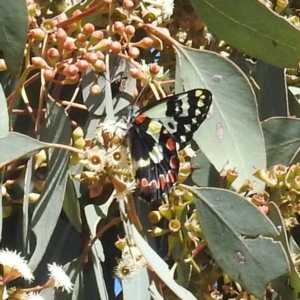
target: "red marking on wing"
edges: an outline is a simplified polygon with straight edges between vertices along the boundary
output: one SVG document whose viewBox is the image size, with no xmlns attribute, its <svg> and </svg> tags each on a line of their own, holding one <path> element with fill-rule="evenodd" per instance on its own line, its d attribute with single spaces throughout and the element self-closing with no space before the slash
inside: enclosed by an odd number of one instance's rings
<svg viewBox="0 0 300 300">
<path fill-rule="evenodd" d="M 174 140 L 171 138 L 169 138 L 166 143 L 166 147 L 171 151 L 175 150 L 176 148 Z"/>
<path fill-rule="evenodd" d="M 148 187 L 148 180 L 146 178 L 142 178 L 140 181 L 140 183 L 141 187 L 145 187 L 143 188 Z"/>
<path fill-rule="evenodd" d="M 170 170 L 171 171 L 168 171 L 167 177 L 167 181 L 171 183 L 175 183 L 176 181 L 176 173 L 175 175 L 174 171 Z"/>
<path fill-rule="evenodd" d="M 158 189 L 159 188 L 158 183 L 156 180 L 152 180 L 149 184 L 150 187 L 156 189 Z"/>
<path fill-rule="evenodd" d="M 160 186 L 163 191 L 165 190 L 166 182 L 165 176 L 162 174 L 159 175 L 159 180 Z"/>
<path fill-rule="evenodd" d="M 173 156 L 172 156 L 170 160 L 170 167 L 173 169 L 178 169 L 179 167 L 179 165 L 177 157 Z"/>
<path fill-rule="evenodd" d="M 139 115 L 134 119 L 134 123 L 139 124 L 143 123 L 147 117 L 145 114 L 141 114 Z"/>
</svg>

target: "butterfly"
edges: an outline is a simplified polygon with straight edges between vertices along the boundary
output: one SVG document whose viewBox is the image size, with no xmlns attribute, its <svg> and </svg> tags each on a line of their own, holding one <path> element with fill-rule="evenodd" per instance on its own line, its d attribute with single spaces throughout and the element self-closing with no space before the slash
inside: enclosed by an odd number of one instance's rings
<svg viewBox="0 0 300 300">
<path fill-rule="evenodd" d="M 178 151 L 183 149 L 191 142 L 194 133 L 206 118 L 208 112 L 212 102 L 212 95 L 210 91 L 205 89 L 196 89 L 170 96 L 135 111 L 130 118 L 128 132 L 129 145 L 130 149 L 133 169 L 136 179 L 140 186 L 140 197 L 149 202 L 154 201 L 159 199 L 170 190 L 177 181 L 179 169 L 179 164 Z"/>
</svg>

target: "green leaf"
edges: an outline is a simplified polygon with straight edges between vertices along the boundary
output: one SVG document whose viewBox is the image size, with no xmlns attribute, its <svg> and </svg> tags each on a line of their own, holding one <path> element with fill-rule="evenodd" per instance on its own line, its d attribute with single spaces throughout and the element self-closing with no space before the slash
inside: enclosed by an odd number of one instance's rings
<svg viewBox="0 0 300 300">
<path fill-rule="evenodd" d="M 290 161 L 300 146 L 300 119 L 292 118 L 279 118 L 271 118 L 263 122 L 262 121 L 262 126 L 264 134 L 267 153 L 267 157 L 268 167 L 278 164 L 283 164 L 288 165 Z"/>
<path fill-rule="evenodd" d="M 259 87 L 259 91 L 257 93 L 257 101 L 259 110 L 259 114 L 260 120 L 264 120 L 271 117 L 278 116 L 288 116 L 288 108 L 287 93 L 286 82 L 284 73 L 283 69 L 270 65 L 262 61 L 258 60 L 258 61 L 255 67 L 255 72 L 252 73 L 252 75 Z"/>
<path fill-rule="evenodd" d="M 24 181 L 24 188 L 23 205 L 22 210 L 23 208 L 23 216 L 22 220 L 23 226 L 22 234 L 23 242 L 23 250 L 27 249 L 30 240 L 29 235 L 30 237 L 29 214 L 29 193 L 31 192 L 32 186 L 33 163 L 33 157 L 31 157 L 28 161 L 26 167 L 26 169 Z"/>
<path fill-rule="evenodd" d="M 104 279 L 102 266 L 100 262 L 105 262 L 105 257 L 103 247 L 100 239 L 95 241 L 92 247 L 92 253 L 93 265 L 94 271 L 96 275 L 96 282 L 99 295 L 101 299 L 108 299 L 108 295 L 106 283 Z M 84 208 L 85 214 L 91 237 L 93 239 L 96 235 L 96 230 L 99 230 L 98 225 L 100 221 L 106 218 L 111 204 L 114 198 L 112 197 L 102 205 L 97 206 L 92 204 L 88 205 Z"/>
<path fill-rule="evenodd" d="M 278 293 L 282 296 L 287 299 L 294 300 L 298 300 L 300 292 L 300 278 L 299 273 L 294 265 L 293 260 L 290 249 L 287 234 L 285 228 L 284 221 L 281 215 L 280 211 L 278 207 L 273 201 L 268 204 L 269 211 L 268 216 L 274 225 L 279 229 L 280 235 L 274 239 L 281 242 L 285 250 L 289 264 L 291 269 L 290 274 L 282 276 L 272 282 L 272 286 L 276 291 Z M 290 238 L 293 240 L 292 235 Z"/>
<path fill-rule="evenodd" d="M 71 224 L 73 225 L 77 232 L 81 232 L 82 230 L 82 222 L 81 217 L 80 208 L 75 189 L 72 179 L 71 180 L 70 175 L 67 181 L 66 190 L 66 191 L 63 204 L 63 209 L 67 216 Z"/>
<path fill-rule="evenodd" d="M 50 150 L 49 174 L 48 175 L 38 203 L 35 208 L 32 216 L 31 227 L 36 237 L 36 247 L 29 263 L 30 267 L 35 270 L 42 258 L 48 246 L 49 242 L 57 223 L 62 208 L 68 176 L 69 164 L 69 159 L 70 153 L 64 150 L 59 149 Z M 65 112 L 64 108 L 60 106 L 57 102 L 52 102 L 48 99 L 47 115 L 41 130 L 41 139 L 50 142 L 64 144 L 69 144 L 71 140 L 71 132 L 70 121 Z"/>
<path fill-rule="evenodd" d="M 149 283 L 149 275 L 147 271 L 147 268 L 141 268 L 134 273 L 130 279 L 131 280 L 126 280 L 122 281 L 122 285 L 123 299 L 126 300 L 133 300 L 131 299 L 140 300 L 148 300 L 152 299 L 150 296 L 149 289 L 148 291 Z"/>
<path fill-rule="evenodd" d="M 288 96 L 289 112 L 289 116 L 294 116 L 292 117 L 300 118 L 300 106 L 298 98 L 299 98 L 299 95 L 294 95 L 291 90 L 292 90 L 291 87 L 289 87 L 288 92 Z"/>
<path fill-rule="evenodd" d="M 175 282 L 175 281 L 171 275 L 167 264 L 150 246 L 142 237 L 137 230 L 133 225 L 131 225 L 132 235 L 134 240 L 143 256 L 157 275 L 170 289 L 173 293 L 181 299 L 190 300 L 196 300 L 196 298 L 187 290 Z"/>
<path fill-rule="evenodd" d="M 194 138 L 205 155 L 219 172 L 224 169 L 235 169 L 240 175 L 233 184 L 234 188 L 239 189 L 246 179 L 253 180 L 253 186 L 256 191 L 264 191 L 264 183 L 257 180 L 252 176 L 254 171 L 253 166 L 263 169 L 266 165 L 266 158 L 264 141 L 260 123 L 258 119 L 258 113 L 254 93 L 247 79 L 237 66 L 228 60 L 217 54 L 207 51 L 200 51 L 182 47 L 177 49 L 176 84 L 182 82 L 185 90 L 196 88 L 207 88 L 212 92 L 213 98 L 213 104 L 207 119 L 200 127 L 200 129 L 194 134 Z M 191 161 L 197 167 L 202 162 L 198 162 L 197 157 Z M 192 176 L 193 181 L 198 184 L 198 177 Z"/>
<path fill-rule="evenodd" d="M 0 1 L 0 50 L 2 50 L 4 54 L 5 62 L 7 66 L 9 72 L 13 75 L 18 76 L 21 68 L 28 31 L 28 17 L 27 10 L 26 1 L 22 0 L 16 0 L 12 1 Z"/>
<path fill-rule="evenodd" d="M 266 285 L 276 278 L 288 272 L 289 266 L 284 250 L 280 242 L 275 241 L 271 238 L 278 237 L 279 234 L 274 226 L 266 216 L 256 207 L 246 199 L 231 191 L 213 188 L 200 188 L 196 194 L 196 208 L 199 216 L 200 224 L 208 246 L 213 256 L 222 269 L 234 280 L 238 282 L 250 293 L 259 298 L 263 298 L 265 291 Z"/>
<path fill-rule="evenodd" d="M 0 137 L 0 147 L 1 151 L 0 156 L 0 168 L 9 163 L 13 161 L 22 157 L 30 157 L 35 154 L 40 150 L 48 147 L 48 145 L 22 134 L 16 133 L 11 131 L 9 134 L 3 137 Z"/>
<path fill-rule="evenodd" d="M 8 134 L 9 132 L 9 119 L 8 114 L 6 97 L 4 93 L 2 85 L 0 83 L 0 136 L 4 136 Z"/>
<path fill-rule="evenodd" d="M 230 0 L 226 1 L 220 0 L 191 0 L 191 3 L 201 18 L 212 32 L 240 51 L 269 63 L 280 68 L 292 67 L 296 68 L 300 59 L 300 34 L 299 30 L 284 18 L 279 16 L 259 1 L 255 0 Z"/>
<path fill-rule="evenodd" d="M 202 187 L 208 186 L 213 187 L 219 187 L 220 185 L 220 174 L 216 170 L 214 167 L 207 158 L 204 153 L 199 151 L 198 153 L 197 151 L 197 157 L 192 159 L 193 164 L 196 165 L 197 168 L 193 170 L 192 177 L 192 179 L 196 180 L 197 185 L 201 186 Z"/>
</svg>

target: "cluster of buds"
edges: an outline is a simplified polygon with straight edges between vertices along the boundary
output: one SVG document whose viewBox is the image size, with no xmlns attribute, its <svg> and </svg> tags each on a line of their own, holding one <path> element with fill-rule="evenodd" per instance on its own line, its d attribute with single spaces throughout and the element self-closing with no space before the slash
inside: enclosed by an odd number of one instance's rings
<svg viewBox="0 0 300 300">
<path fill-rule="evenodd" d="M 26 51 L 27 56 L 31 51 L 35 54 L 31 59 L 31 64 L 26 67 L 32 69 L 44 69 L 42 75 L 46 81 L 58 83 L 63 85 L 70 84 L 76 84 L 79 80 L 81 75 L 90 67 L 96 74 L 106 72 L 105 56 L 108 54 L 117 55 L 122 54 L 126 59 L 133 60 L 140 56 L 140 49 L 144 49 L 148 50 L 152 48 L 162 50 L 162 42 L 153 32 L 144 27 L 145 36 L 137 41 L 133 39 L 136 35 L 136 30 L 142 27 L 143 21 L 139 16 L 138 9 L 141 17 L 147 9 L 156 10 L 155 15 L 164 19 L 168 19 L 171 15 L 173 11 L 173 0 L 157 0 L 155 1 L 144 1 L 135 9 L 133 16 L 136 18 L 128 25 L 129 15 L 126 19 L 119 17 L 120 20 L 115 20 L 113 24 L 108 26 L 102 30 L 96 30 L 94 25 L 90 23 L 83 24 L 82 26 L 80 16 L 82 12 L 78 10 L 74 11 L 71 17 L 75 18 L 75 22 L 64 27 L 59 26 L 64 22 L 68 22 L 69 19 L 65 13 L 61 13 L 55 19 L 45 19 L 40 26 L 36 20 L 41 17 L 43 11 L 35 1 L 27 1 L 30 18 L 30 27 L 28 43 Z M 128 0 L 123 3 L 126 8 L 116 7 L 114 8 L 118 14 L 133 11 L 133 7 Z M 148 80 L 148 78 L 140 74 L 136 74 L 137 78 Z M 92 87 L 91 91 L 99 93 L 99 89 Z M 96 84 L 97 78 L 94 79 Z M 5 63 L 3 65 L 5 69 Z"/>
<path fill-rule="evenodd" d="M 273 199 L 279 207 L 285 222 L 286 228 L 290 229 L 294 227 L 298 224 L 297 220 L 295 216 L 300 214 L 300 164 L 298 163 L 289 167 L 282 165 L 276 165 L 270 168 L 269 170 L 261 169 L 255 172 L 254 176 L 265 182 L 271 193 L 276 193 L 276 197 Z M 266 193 L 263 195 L 257 195 L 254 197 L 252 197 L 252 202 L 258 205 L 267 203 L 269 199 L 269 195 Z"/>
<path fill-rule="evenodd" d="M 103 30 L 95 30 L 94 24 L 88 23 L 78 29 L 78 34 L 71 33 L 75 37 L 69 36 L 67 31 L 62 28 L 56 28 L 56 23 L 52 20 L 45 20 L 41 27 L 30 29 L 29 44 L 32 48 L 39 46 L 40 51 L 35 48 L 36 56 L 31 58 L 31 64 L 30 68 L 44 69 L 43 74 L 46 81 L 56 82 L 62 84 L 74 84 L 78 82 L 80 75 L 87 71 L 90 67 L 96 74 L 105 72 L 107 67 L 105 63 L 105 54 L 117 55 L 122 53 L 126 50 L 128 59 L 135 59 L 140 56 L 140 52 L 139 48 L 148 49 L 155 47 L 154 36 L 150 31 L 147 36 L 136 42 L 131 41 L 135 34 L 136 28 L 132 25 L 124 25 L 121 21 L 116 21 L 113 25 L 110 32 L 116 38 L 105 37 L 107 31 Z M 132 72 L 132 76 L 139 79 L 148 80 L 147 74 L 136 74 L 136 67 Z M 158 73 L 155 69 L 153 72 Z"/>
<path fill-rule="evenodd" d="M 153 211 L 149 212 L 148 217 L 151 223 L 153 224 L 150 233 L 154 236 L 161 236 L 167 233 L 168 237 L 168 248 L 167 257 L 171 257 L 174 249 L 176 245 L 180 244 L 188 258 L 194 250 L 201 245 L 203 237 L 198 217 L 196 210 L 193 211 L 190 216 L 186 215 L 189 213 L 189 204 L 193 203 L 193 197 L 190 192 L 189 201 L 185 202 L 184 197 L 184 191 L 182 188 L 182 199 L 177 198 L 175 202 L 170 195 L 170 203 L 160 205 L 157 211 Z M 158 226 L 162 219 L 166 220 L 168 224 L 167 228 L 162 228 Z M 179 189 L 179 187 L 175 187 L 174 189 Z M 181 220 L 185 220 L 184 224 Z"/>
<path fill-rule="evenodd" d="M 288 167 L 281 165 L 276 165 L 272 167 L 268 170 L 260 169 L 253 174 L 256 177 L 265 182 L 268 187 L 274 189 L 279 189 L 283 187 L 289 190 L 295 190 L 300 191 L 300 164 L 298 163 Z"/>
</svg>

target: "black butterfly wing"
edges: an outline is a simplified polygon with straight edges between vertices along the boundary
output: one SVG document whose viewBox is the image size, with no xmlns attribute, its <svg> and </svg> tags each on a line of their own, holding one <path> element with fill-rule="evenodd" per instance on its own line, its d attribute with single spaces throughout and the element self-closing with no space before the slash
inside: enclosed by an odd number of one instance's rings
<svg viewBox="0 0 300 300">
<path fill-rule="evenodd" d="M 141 109 L 138 113 L 146 114 L 151 120 L 158 120 L 163 123 L 179 145 L 179 149 L 182 149 L 191 142 L 194 133 L 206 118 L 208 112 L 212 102 L 212 95 L 210 91 L 205 89 L 195 89 L 190 91 L 174 95 L 160 100 Z"/>
<path fill-rule="evenodd" d="M 137 180 L 141 187 L 141 191 L 140 196 L 148 201 L 152 201 L 161 198 L 162 194 L 167 193 L 172 186 L 177 182 L 179 167 L 178 150 L 182 149 L 191 142 L 194 133 L 205 119 L 209 110 L 212 100 L 212 95 L 209 90 L 201 89 L 196 89 L 162 99 L 141 109 L 132 117 L 131 126 L 129 130 L 129 139 L 133 164 L 133 169 Z"/>
<path fill-rule="evenodd" d="M 132 126 L 129 130 L 128 134 L 131 151 L 133 169 L 135 173 L 135 176 L 140 186 L 140 196 L 147 201 L 153 201 L 161 198 L 163 194 L 167 193 L 177 180 L 179 167 L 179 163 L 175 140 L 161 122 L 152 120 L 144 115 L 138 115 L 134 120 Z"/>
</svg>

